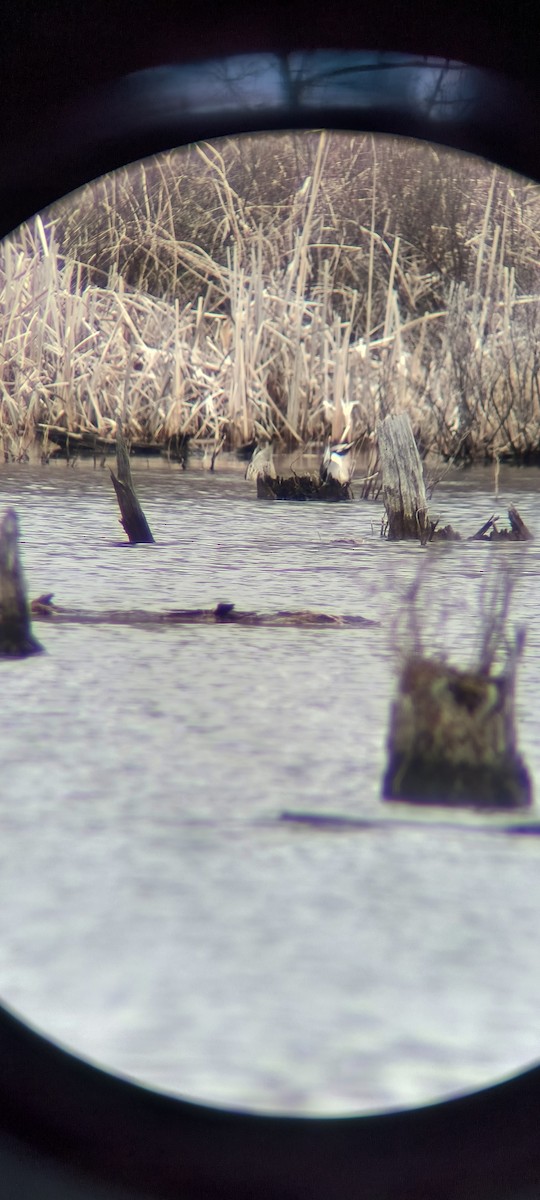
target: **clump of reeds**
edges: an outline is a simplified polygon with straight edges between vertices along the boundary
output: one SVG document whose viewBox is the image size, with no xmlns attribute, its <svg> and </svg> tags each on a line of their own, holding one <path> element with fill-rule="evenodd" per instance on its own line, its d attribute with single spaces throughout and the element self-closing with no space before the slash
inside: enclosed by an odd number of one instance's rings
<svg viewBox="0 0 540 1200">
<path fill-rule="evenodd" d="M 5 456 L 22 457 L 41 426 L 114 437 L 120 419 L 129 439 L 164 443 L 182 435 L 222 448 L 271 437 L 291 448 L 331 438 L 364 438 L 373 455 L 366 474 L 376 477 L 374 434 L 378 421 L 395 409 L 408 412 L 419 447 L 453 458 L 526 458 L 540 442 L 538 321 L 540 286 L 534 248 L 526 255 L 519 235 L 539 212 L 539 190 L 495 169 L 411 143 L 323 133 L 229 140 L 172 153 L 103 179 L 22 228 L 2 244 L 0 256 L 0 321 L 3 349 L 0 376 L 0 430 Z"/>
</svg>

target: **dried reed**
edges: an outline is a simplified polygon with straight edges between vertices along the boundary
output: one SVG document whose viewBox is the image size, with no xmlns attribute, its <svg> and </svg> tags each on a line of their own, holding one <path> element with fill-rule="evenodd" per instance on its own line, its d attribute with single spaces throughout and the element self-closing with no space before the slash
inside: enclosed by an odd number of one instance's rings
<svg viewBox="0 0 540 1200">
<path fill-rule="evenodd" d="M 5 457 L 24 457 L 40 425 L 113 437 L 120 418 L 129 438 L 166 443 L 180 434 L 228 448 L 267 434 L 291 447 L 333 438 L 354 437 L 372 446 L 376 423 L 392 409 L 408 411 L 420 446 L 450 458 L 526 459 L 540 447 L 540 238 L 534 233 L 540 213 L 540 190 L 503 172 L 444 152 L 396 141 L 321 133 L 220 142 L 164 155 L 100 181 L 21 228 L 0 246 L 0 433 Z"/>
</svg>

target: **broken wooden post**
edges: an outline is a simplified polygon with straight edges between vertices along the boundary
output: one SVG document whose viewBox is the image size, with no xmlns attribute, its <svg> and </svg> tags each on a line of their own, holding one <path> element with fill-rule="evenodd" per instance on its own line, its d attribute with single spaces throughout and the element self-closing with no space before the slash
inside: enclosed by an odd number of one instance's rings
<svg viewBox="0 0 540 1200">
<path fill-rule="evenodd" d="M 154 539 L 137 497 L 132 480 L 128 448 L 122 433 L 120 421 L 118 425 L 116 444 L 117 466 L 117 475 L 111 470 L 111 476 L 121 513 L 121 523 L 128 537 L 131 544 L 144 543 L 154 543 Z"/>
<path fill-rule="evenodd" d="M 42 647 L 32 634 L 30 616 L 22 568 L 19 553 L 19 535 L 17 514 L 13 509 L 7 509 L 0 527 L 0 656 L 23 657 L 42 651 Z"/>
<path fill-rule="evenodd" d="M 498 529 L 498 517 L 491 516 L 469 540 L 474 541 L 494 541 L 507 540 L 524 542 L 532 540 L 533 536 L 515 507 L 511 505 L 508 510 L 509 529 Z"/>
<path fill-rule="evenodd" d="M 408 413 L 388 415 L 377 427 L 383 499 L 387 516 L 388 528 L 387 535 L 389 540 L 418 539 L 423 542 L 428 539 L 432 529 L 428 516 L 423 467 L 414 438 Z"/>
<path fill-rule="evenodd" d="M 430 658 L 422 649 L 419 615 L 415 610 L 420 576 L 410 589 L 408 618 L 412 647 L 403 664 L 391 710 L 387 749 L 388 757 L 383 782 L 383 798 L 414 803 L 494 809 L 517 809 L 532 804 L 532 784 L 526 765 L 518 752 L 515 724 L 515 686 L 517 666 L 525 642 L 524 630 L 518 630 L 512 639 L 506 631 L 512 590 L 512 578 L 500 568 L 492 570 L 491 580 L 484 581 L 481 592 L 481 627 L 476 666 L 471 669 L 460 669 L 436 658 Z"/>
</svg>

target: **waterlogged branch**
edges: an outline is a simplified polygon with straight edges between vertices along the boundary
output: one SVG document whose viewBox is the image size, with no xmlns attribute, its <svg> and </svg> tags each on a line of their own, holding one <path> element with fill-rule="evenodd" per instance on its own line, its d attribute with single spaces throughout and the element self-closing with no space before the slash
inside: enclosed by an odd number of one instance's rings
<svg viewBox="0 0 540 1200">
<path fill-rule="evenodd" d="M 154 628 L 158 626 L 193 625 L 232 625 L 260 627 L 317 628 L 325 629 L 351 627 L 375 627 L 379 622 L 357 615 L 330 614 L 305 610 L 290 611 L 286 610 L 265 613 L 235 609 L 234 604 L 222 602 L 212 609 L 194 609 L 159 612 L 144 610 L 116 610 L 98 611 L 78 609 L 65 609 L 52 603 L 52 595 L 40 597 L 32 602 L 32 612 L 37 619 L 53 620 L 55 624 L 110 625 L 122 625 Z"/>
</svg>

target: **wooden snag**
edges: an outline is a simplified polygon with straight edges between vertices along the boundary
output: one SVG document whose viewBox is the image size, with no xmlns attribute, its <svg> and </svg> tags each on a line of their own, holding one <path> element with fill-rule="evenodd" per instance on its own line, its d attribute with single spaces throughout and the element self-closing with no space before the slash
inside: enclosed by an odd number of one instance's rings
<svg viewBox="0 0 540 1200">
<path fill-rule="evenodd" d="M 132 480 L 128 448 L 119 422 L 116 443 L 117 469 L 117 475 L 111 470 L 111 477 L 115 490 L 121 514 L 121 523 L 128 537 L 130 544 L 147 543 L 154 543 L 154 539 L 143 511 L 136 494 Z"/>
<path fill-rule="evenodd" d="M 474 541 L 495 541 L 504 540 L 524 542 L 533 539 L 533 535 L 514 506 L 508 508 L 509 529 L 499 529 L 497 524 L 498 518 L 492 515 L 469 540 Z"/>
<path fill-rule="evenodd" d="M 443 662 L 413 657 L 405 663 L 391 711 L 386 772 L 383 781 L 383 798 L 414 803 L 504 810 L 529 807 L 532 802 L 532 784 L 525 763 L 517 751 L 514 718 L 514 680 L 512 674 L 500 676 L 460 670 Z"/>
<path fill-rule="evenodd" d="M 0 527 L 0 657 L 25 657 L 43 650 L 42 646 L 33 636 L 24 578 L 19 552 L 19 531 L 17 513 L 12 509 L 7 509 Z"/>
<path fill-rule="evenodd" d="M 508 510 L 508 516 L 510 524 L 510 532 L 508 536 L 513 540 L 524 541 L 533 540 L 533 535 L 514 506 L 510 506 Z"/>
<path fill-rule="evenodd" d="M 403 413 L 388 415 L 378 426 L 377 431 L 382 481 L 382 493 L 387 516 L 387 535 L 389 540 L 415 539 L 424 542 L 428 541 L 433 531 L 433 527 L 429 520 L 423 468 L 408 414 Z"/>
</svg>

